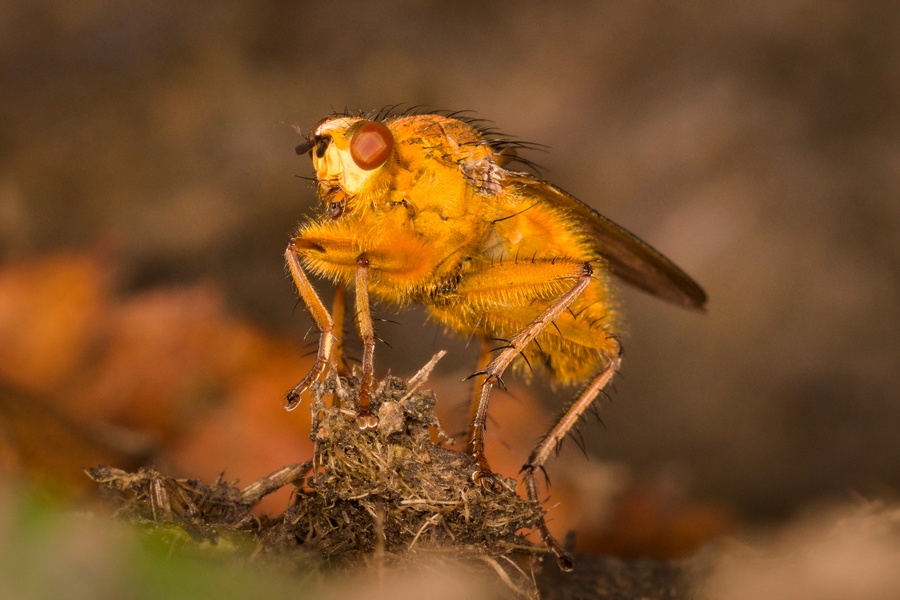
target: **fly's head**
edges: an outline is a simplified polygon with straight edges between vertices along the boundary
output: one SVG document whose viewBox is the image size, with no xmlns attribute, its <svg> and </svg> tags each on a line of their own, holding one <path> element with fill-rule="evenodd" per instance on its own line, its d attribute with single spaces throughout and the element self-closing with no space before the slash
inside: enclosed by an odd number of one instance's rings
<svg viewBox="0 0 900 600">
<path fill-rule="evenodd" d="M 384 123 L 369 120 L 359 117 L 330 117 L 320 122 L 305 142 L 296 147 L 297 154 L 310 154 L 315 169 L 319 195 L 328 208 L 329 216 L 334 219 L 341 217 L 347 209 L 348 202 L 361 194 L 377 191 L 384 176 L 384 167 L 392 155 L 394 144 L 393 134 Z"/>
</svg>

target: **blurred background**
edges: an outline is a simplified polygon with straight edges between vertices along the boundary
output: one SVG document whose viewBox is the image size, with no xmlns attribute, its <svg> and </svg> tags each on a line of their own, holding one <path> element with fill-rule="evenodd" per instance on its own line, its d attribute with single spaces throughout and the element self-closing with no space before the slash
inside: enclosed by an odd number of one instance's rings
<svg viewBox="0 0 900 600">
<path fill-rule="evenodd" d="M 169 0 L 147 3 L 6 0 L 0 7 L 0 466 L 8 478 L 36 479 L 65 490 L 88 487 L 80 469 L 103 461 L 127 468 L 151 461 L 181 476 L 213 478 L 222 472 L 245 483 L 309 455 L 308 414 L 283 412 L 281 397 L 309 368 L 304 339 L 312 325 L 284 272 L 282 252 L 296 225 L 317 210 L 309 162 L 292 151 L 300 139 L 289 123 L 306 130 L 334 110 L 368 110 L 398 103 L 472 112 L 517 138 L 549 145 L 549 152 L 530 154 L 549 179 L 657 247 L 700 282 L 710 295 L 708 315 L 690 313 L 631 290 L 621 289 L 627 325 L 623 371 L 602 410 L 602 427 L 588 418 L 582 429 L 590 461 L 571 442 L 548 468 L 554 529 L 579 529 L 579 547 L 628 555 L 678 555 L 717 534 L 789 517 L 811 505 L 854 497 L 896 499 L 900 480 L 900 8 L 892 1 L 580 2 L 565 3 L 220 1 L 213 5 Z M 378 371 L 410 376 L 434 351 L 450 349 L 434 378 L 448 432 L 462 432 L 469 387 L 458 381 L 472 371 L 477 349 L 425 323 L 424 312 L 378 307 L 375 314 L 400 323 L 381 323 Z M 495 467 L 511 476 L 573 391 L 515 384 L 493 401 L 490 448 Z"/>
</svg>

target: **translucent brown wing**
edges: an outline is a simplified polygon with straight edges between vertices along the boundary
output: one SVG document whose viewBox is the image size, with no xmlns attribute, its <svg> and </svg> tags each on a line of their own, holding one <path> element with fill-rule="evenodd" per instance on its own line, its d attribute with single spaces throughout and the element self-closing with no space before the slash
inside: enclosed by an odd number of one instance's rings
<svg viewBox="0 0 900 600">
<path fill-rule="evenodd" d="M 596 241 L 598 253 L 607 261 L 612 273 L 623 280 L 653 295 L 691 309 L 704 311 L 707 298 L 706 293 L 698 284 L 667 258 L 648 244 L 566 192 L 543 180 L 527 173 L 507 172 L 505 176 L 506 181 L 520 188 L 523 194 L 541 197 L 575 215 Z"/>
</svg>

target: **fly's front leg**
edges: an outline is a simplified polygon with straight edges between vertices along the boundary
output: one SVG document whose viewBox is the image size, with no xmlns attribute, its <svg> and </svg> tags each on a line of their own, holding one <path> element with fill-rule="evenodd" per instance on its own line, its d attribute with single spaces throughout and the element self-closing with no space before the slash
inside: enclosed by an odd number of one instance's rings
<svg viewBox="0 0 900 600">
<path fill-rule="evenodd" d="M 581 263 L 577 265 L 578 273 L 570 273 L 569 276 L 577 276 L 576 283 L 552 303 L 536 318 L 510 340 L 508 345 L 491 361 L 480 375 L 484 376 L 481 391 L 474 403 L 471 413 L 472 417 L 467 433 L 467 451 L 477 463 L 478 469 L 473 475 L 473 479 L 487 489 L 497 489 L 499 484 L 490 467 L 485 454 L 484 443 L 484 433 L 490 396 L 493 386 L 501 380 L 501 376 L 512 361 L 522 352 L 524 348 L 577 299 L 591 282 L 593 270 L 589 263 Z"/>
<path fill-rule="evenodd" d="M 374 386 L 374 355 L 375 337 L 370 308 L 367 283 L 367 277 L 369 266 L 369 260 L 364 253 L 357 260 L 357 267 L 355 291 L 355 297 L 356 319 L 360 338 L 363 344 L 362 375 L 359 391 L 359 406 L 357 418 L 357 423 L 360 429 L 371 429 L 377 426 L 378 418 L 371 410 L 371 399 Z"/>
<path fill-rule="evenodd" d="M 552 451 L 556 449 L 588 407 L 593 403 L 597 396 L 607 385 L 619 367 L 621 360 L 620 355 L 621 349 L 618 343 L 610 339 L 614 347 L 614 356 L 572 404 L 567 409 L 548 433 L 534 448 L 521 471 L 529 499 L 536 502 L 540 501 L 535 473 L 541 469 Z M 561 570 L 570 571 L 575 567 L 573 558 L 552 535 L 543 519 L 541 519 L 539 530 L 544 542 L 556 554 L 558 564 Z"/>
<path fill-rule="evenodd" d="M 296 239 L 292 239 L 288 246 L 284 255 L 293 280 L 299 294 L 320 332 L 320 337 L 316 358 L 311 371 L 286 395 L 286 410 L 292 410 L 300 404 L 300 395 L 314 383 L 321 379 L 332 360 L 334 321 L 306 276 L 300 264 L 297 251 Z"/>
</svg>

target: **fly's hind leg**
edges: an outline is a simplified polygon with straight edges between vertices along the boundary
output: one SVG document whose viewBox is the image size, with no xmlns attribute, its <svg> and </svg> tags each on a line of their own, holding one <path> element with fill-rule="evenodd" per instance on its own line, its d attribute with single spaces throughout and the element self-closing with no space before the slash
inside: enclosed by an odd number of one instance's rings
<svg viewBox="0 0 900 600">
<path fill-rule="evenodd" d="M 298 255 L 295 240 L 291 240 L 285 252 L 285 258 L 294 283 L 300 296 L 317 326 L 320 332 L 320 336 L 317 354 L 312 369 L 286 396 L 286 410 L 292 410 L 299 406 L 301 394 L 322 378 L 333 359 L 334 335 L 333 337 L 334 321 L 306 276 L 301 266 Z"/>
<path fill-rule="evenodd" d="M 593 270 L 589 263 L 573 263 L 560 262 L 534 266 L 545 270 L 560 270 L 555 276 L 565 278 L 575 278 L 576 282 L 547 307 L 543 312 L 510 340 L 508 344 L 478 375 L 483 375 L 483 382 L 481 388 L 474 401 L 471 412 L 472 417 L 467 432 L 467 450 L 478 465 L 472 479 L 487 489 L 497 489 L 500 485 L 490 467 L 485 454 L 484 445 L 484 433 L 490 396 L 493 386 L 501 380 L 502 375 L 511 362 L 522 352 L 524 348 L 577 299 L 591 282 Z M 519 265 L 521 283 L 529 274 Z M 535 275 L 540 274 L 535 270 Z"/>
<path fill-rule="evenodd" d="M 620 365 L 621 346 L 613 339 L 609 339 L 614 345 L 614 355 L 590 384 L 566 410 L 546 436 L 535 446 L 521 471 L 529 499 L 540 503 L 536 478 L 536 471 L 542 468 L 550 454 L 555 450 L 577 422 L 586 409 L 590 407 L 598 395 L 608 384 Z M 564 571 L 571 571 L 574 566 L 573 558 L 551 534 L 542 518 L 539 528 L 543 541 L 556 555 L 559 567 Z"/>
</svg>

